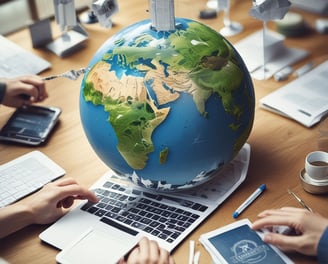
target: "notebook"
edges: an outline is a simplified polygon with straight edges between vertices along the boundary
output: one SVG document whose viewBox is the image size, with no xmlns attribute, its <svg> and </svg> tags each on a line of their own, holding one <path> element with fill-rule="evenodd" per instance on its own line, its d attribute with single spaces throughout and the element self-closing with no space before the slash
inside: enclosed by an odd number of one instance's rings
<svg viewBox="0 0 328 264">
<path fill-rule="evenodd" d="M 26 75 L 37 74 L 51 67 L 51 63 L 44 59 L 25 49 L 1 35 L 0 36 L 0 76 L 4 78 L 11 78 L 19 76 Z"/>
<path fill-rule="evenodd" d="M 32 193 L 38 190 L 46 184 L 57 179 L 65 174 L 65 170 L 40 151 L 32 151 L 0 166 L 0 208 L 15 202 Z"/>
<path fill-rule="evenodd" d="M 63 263 L 114 263 L 134 246 L 142 236 L 146 236 L 150 239 L 157 241 L 160 246 L 171 252 L 202 222 L 222 203 L 229 197 L 246 178 L 250 156 L 250 144 L 245 144 L 233 161 L 228 164 L 217 175 L 207 182 L 192 189 L 176 192 L 161 193 L 134 185 L 131 181 L 117 175 L 110 170 L 98 180 L 91 188 L 101 200 L 95 205 L 83 202 L 40 234 L 41 240 L 57 248 L 62 250 L 57 256 L 57 262 Z"/>
</svg>

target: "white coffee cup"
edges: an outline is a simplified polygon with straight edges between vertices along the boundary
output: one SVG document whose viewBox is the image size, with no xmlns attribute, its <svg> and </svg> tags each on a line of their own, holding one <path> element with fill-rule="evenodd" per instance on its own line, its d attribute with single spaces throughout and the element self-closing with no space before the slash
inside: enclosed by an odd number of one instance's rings
<svg viewBox="0 0 328 264">
<path fill-rule="evenodd" d="M 314 180 L 320 180 L 318 181 L 324 180 L 328 180 L 328 153 L 323 151 L 315 151 L 308 154 L 305 159 L 305 170 L 308 176 L 312 178 Z"/>
</svg>

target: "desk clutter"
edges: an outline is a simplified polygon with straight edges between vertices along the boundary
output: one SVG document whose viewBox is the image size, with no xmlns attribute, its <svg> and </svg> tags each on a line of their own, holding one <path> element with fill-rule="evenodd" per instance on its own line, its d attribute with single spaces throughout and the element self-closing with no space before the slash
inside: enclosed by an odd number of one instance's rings
<svg viewBox="0 0 328 264">
<path fill-rule="evenodd" d="M 169 252 L 173 251 L 183 240 L 221 204 L 231 195 L 246 178 L 250 157 L 250 146 L 246 143 L 234 160 L 213 179 L 198 187 L 176 192 L 160 192 L 138 186 L 134 184 L 124 176 L 117 174 L 110 170 L 96 181 L 91 187 L 100 200 L 96 205 L 88 202 L 82 203 L 40 234 L 41 240 L 64 251 L 58 256 L 67 255 L 81 264 L 81 253 L 76 252 L 75 248 L 82 239 L 81 235 L 90 228 L 107 233 L 108 237 L 128 236 L 126 242 L 139 235 L 147 236 L 156 241 Z M 88 249 L 96 246 L 94 242 L 83 238 L 85 245 Z M 86 251 L 88 255 L 82 259 L 90 257 L 90 251 Z M 82 262 L 91 264 L 91 260 Z M 115 256 L 116 252 L 107 253 Z"/>
<path fill-rule="evenodd" d="M 123 228 L 129 228 L 137 232 L 148 232 L 163 243 L 171 244 L 170 248 L 178 247 L 174 253 L 178 260 L 185 259 L 186 244 L 185 239 L 189 234 L 200 239 L 201 243 L 209 253 L 214 263 L 228 263 L 244 257 L 258 253 L 263 258 L 262 263 L 293 263 L 284 253 L 261 242 L 261 235 L 249 229 L 250 223 L 248 219 L 236 221 L 231 216 L 237 202 L 233 201 L 233 206 L 223 204 L 217 211 L 213 211 L 212 216 L 206 219 L 206 227 L 210 232 L 203 233 L 204 229 L 201 225 L 205 217 L 203 212 L 191 216 L 190 205 L 197 207 L 201 204 L 194 201 L 210 201 L 210 206 L 216 207 L 225 201 L 233 193 L 239 197 L 239 193 L 249 193 L 256 188 L 259 181 L 268 183 L 268 189 L 264 194 L 261 206 L 269 206 L 273 201 L 272 196 L 277 196 L 279 191 L 275 188 L 271 188 L 275 181 L 281 181 L 284 187 L 289 183 L 291 189 L 305 190 L 304 194 L 318 194 L 328 192 L 326 183 L 319 179 L 319 188 L 309 177 L 309 170 L 304 168 L 296 173 L 295 177 L 284 177 L 292 175 L 291 169 L 299 153 L 289 153 L 295 150 L 294 145 L 289 152 L 280 153 L 279 148 L 285 149 L 287 144 L 281 136 L 270 134 L 270 140 L 268 136 L 271 131 L 272 125 L 278 118 L 274 115 L 257 109 L 256 126 L 257 130 L 253 131 L 249 140 L 254 143 L 255 149 L 249 175 L 247 175 L 250 148 L 247 143 L 238 156 L 226 169 L 226 175 L 231 176 L 228 181 L 220 181 L 220 176 L 212 181 L 198 185 L 194 188 L 176 194 L 172 193 L 164 194 L 160 193 L 156 195 L 151 191 L 144 190 L 140 191 L 141 187 L 131 188 L 131 181 L 128 182 L 129 189 L 123 184 L 116 184 L 122 180 L 114 175 L 107 184 L 94 190 L 101 199 L 100 203 L 93 205 L 88 203 L 82 204 L 64 218 L 47 229 L 40 236 L 41 240 L 48 242 L 58 248 L 65 249 L 56 256 L 60 263 L 67 261 L 67 256 L 72 256 L 71 252 L 77 253 L 73 248 L 80 250 L 77 246 L 80 238 L 86 234 L 82 232 L 72 239 L 68 233 L 66 239 L 56 228 L 75 215 L 77 211 L 85 213 L 90 217 L 95 217 L 107 225 L 112 225 L 116 221 L 127 221 Z M 264 67 L 261 57 L 265 55 L 261 45 L 263 31 L 259 30 L 247 36 L 235 44 L 236 48 L 243 58 L 254 79 L 261 80 L 256 88 L 261 90 L 259 95 L 267 95 L 260 99 L 261 108 L 274 112 L 291 120 L 286 123 L 277 121 L 277 126 L 283 123 L 279 129 L 286 131 L 289 125 L 296 129 L 295 143 L 314 134 L 313 129 L 307 129 L 320 122 L 327 113 L 327 72 L 328 60 L 320 65 L 312 64 L 298 72 L 297 78 L 279 88 L 275 92 L 268 94 L 265 85 L 279 85 L 271 79 L 282 69 L 288 69 L 282 73 L 281 81 L 287 80 L 286 76 L 292 76 L 295 72 L 291 65 L 309 56 L 313 51 L 305 45 L 300 48 L 285 45 L 285 40 L 290 37 L 291 31 L 287 35 L 283 24 L 278 33 L 273 31 L 267 31 L 269 39 L 267 43 L 269 50 L 266 54 L 268 61 Z M 43 146 L 48 153 L 59 152 L 58 146 L 63 147 L 60 151 L 64 157 L 67 171 L 78 176 L 78 180 L 83 179 L 84 183 L 88 183 L 97 175 L 99 165 L 91 155 L 85 168 L 81 168 L 86 163 L 84 155 L 78 153 L 74 158 L 70 157 L 74 151 L 80 151 L 84 154 L 90 150 L 70 140 L 79 135 L 73 126 L 78 123 L 80 131 L 80 122 L 71 123 L 66 113 L 59 132 L 55 146 Z M 24 251 L 33 249 L 44 245 L 31 238 L 37 234 L 32 230 L 29 240 L 23 242 L 27 244 L 17 256 L 9 249 L 3 250 L 3 256 L 11 262 L 16 263 L 18 259 L 26 255 Z M 290 167 L 275 168 L 276 175 L 270 171 L 272 164 L 263 164 L 269 166 L 265 173 L 259 168 L 262 161 L 269 162 L 277 162 L 285 157 L 284 155 L 288 155 Z M 202 253 L 201 260 L 199 250 L 192 256 L 193 264 L 212 263 L 206 260 L 207 254 L 203 254 L 203 248 L 198 248 Z M 67 114 L 77 110 L 77 105 L 70 99 L 62 98 L 62 103 Z M 93 39 L 101 38 L 96 29 L 92 28 L 87 44 L 94 50 L 98 48 L 93 44 Z M 50 100 L 60 97 L 64 87 L 56 86 L 56 81 L 46 83 L 50 87 L 54 86 L 58 88 L 51 91 L 54 95 Z M 79 76 L 57 74 L 53 70 L 45 80 L 61 77 L 67 77 L 72 80 L 78 78 Z M 51 247 L 51 250 L 45 249 L 45 259 L 54 261 L 54 251 Z M 255 216 L 260 208 L 255 206 L 245 211 L 245 215 Z M 93 55 L 86 49 L 80 59 L 81 66 L 87 65 L 84 58 Z M 246 201 L 253 201 L 266 187 L 262 186 L 257 193 L 251 195 L 251 199 Z M 60 66 L 77 67 L 66 58 Z M 150 221 L 145 216 L 153 216 L 164 221 L 164 224 L 157 221 Z M 249 244 L 244 241 L 246 233 L 255 239 Z M 235 251 L 228 251 L 224 248 L 230 241 Z M 249 179 L 240 190 L 236 188 L 245 180 L 246 174 Z M 276 204 L 284 206 L 286 201 L 283 196 Z M 222 225 L 222 219 L 233 222 L 233 225 Z M 328 138 L 327 130 L 321 130 L 322 138 Z M 264 248 L 270 253 L 265 257 L 261 253 Z M 314 206 L 310 198 L 310 206 L 316 210 L 321 207 Z M 56 53 L 61 57 L 72 54 L 68 53 Z M 90 242 L 83 238 L 84 245 L 90 246 Z M 271 153 L 272 146 L 278 142 L 283 144 L 276 146 Z M 126 20 L 119 20 L 120 26 L 125 25 Z M 62 127 L 69 123 L 71 131 Z M 224 242 L 217 245 L 217 241 L 223 237 Z M 302 139 L 298 134 L 300 130 L 305 135 Z M 83 68 L 79 73 L 83 75 L 87 69 Z M 178 220 L 174 221 L 172 215 L 178 215 Z M 276 176 L 276 180 L 271 180 L 267 180 L 272 176 Z M 17 235 L 11 239 L 17 240 L 21 236 Z M 266 155 L 273 159 L 269 161 L 265 159 Z M 176 214 L 169 210 L 175 210 L 181 214 Z M 85 250 L 85 254 L 91 255 L 89 250 Z M 300 147 L 300 152 L 306 149 L 306 147 Z M 209 15 L 216 17 L 213 12 L 204 16 Z M 297 121 L 305 127 L 297 126 Z M 73 255 L 80 258 L 85 255 Z M 248 30 L 248 23 L 243 30 Z M 45 237 L 50 234 L 56 237 Z M 317 195 L 317 199 L 325 199 Z M 75 220 L 73 225 L 79 226 Z M 74 83 L 68 80 L 68 85 Z M 238 241 L 237 235 L 242 235 Z M 167 223 L 165 217 L 170 218 Z M 309 201 L 306 195 L 304 200 Z M 97 247 L 93 243 L 92 248 Z M 294 109 L 298 115 L 293 113 Z M 93 233 L 94 229 L 87 236 Z M 67 93 L 67 97 L 72 96 Z M 115 240 L 116 245 L 119 240 Z M 290 257 L 294 259 L 294 254 Z M 194 228 L 199 225 L 198 229 Z M 71 232 L 73 229 L 68 228 Z M 109 197 L 105 197 L 108 193 Z"/>
</svg>

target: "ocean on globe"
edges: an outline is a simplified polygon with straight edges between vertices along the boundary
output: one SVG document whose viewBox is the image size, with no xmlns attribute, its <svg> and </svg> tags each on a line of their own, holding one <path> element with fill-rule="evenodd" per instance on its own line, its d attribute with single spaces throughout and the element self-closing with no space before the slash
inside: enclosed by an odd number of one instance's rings
<svg viewBox="0 0 328 264">
<path fill-rule="evenodd" d="M 80 116 L 85 133 L 93 149 L 105 164 L 118 174 L 127 178 L 139 185 L 161 191 L 173 191 L 187 189 L 205 182 L 213 177 L 236 156 L 247 140 L 253 125 L 255 102 L 254 90 L 249 73 L 243 61 L 232 45 L 220 34 L 206 25 L 190 19 L 176 18 L 175 31 L 158 31 L 152 27 L 150 20 L 140 21 L 125 28 L 111 37 L 103 44 L 90 61 L 89 68 L 82 81 L 80 96 Z"/>
</svg>

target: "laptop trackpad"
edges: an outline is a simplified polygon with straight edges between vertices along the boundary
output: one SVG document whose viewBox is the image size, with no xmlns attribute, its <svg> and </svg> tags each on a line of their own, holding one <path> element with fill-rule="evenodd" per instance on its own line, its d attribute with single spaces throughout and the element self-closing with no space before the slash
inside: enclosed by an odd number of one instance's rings
<svg viewBox="0 0 328 264">
<path fill-rule="evenodd" d="M 72 263 L 86 264 L 95 263 L 105 263 L 109 264 L 113 263 L 117 263 L 119 259 L 127 253 L 134 247 L 135 247 L 139 240 L 139 236 L 133 237 L 129 235 L 121 234 L 118 238 L 117 236 L 113 237 L 113 235 L 105 230 L 93 229 L 89 229 L 81 235 L 78 239 L 74 241 L 60 252 L 57 254 L 56 259 L 59 263 L 65 264 Z"/>
</svg>

